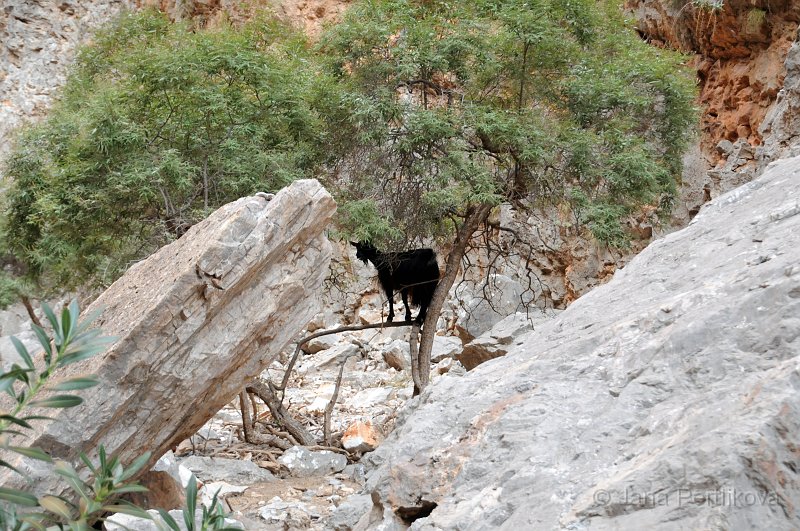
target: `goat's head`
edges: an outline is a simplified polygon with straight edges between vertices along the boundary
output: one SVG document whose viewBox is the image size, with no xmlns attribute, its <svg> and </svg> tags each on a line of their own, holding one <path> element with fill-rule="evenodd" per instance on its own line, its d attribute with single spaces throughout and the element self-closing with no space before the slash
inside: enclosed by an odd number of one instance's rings
<svg viewBox="0 0 800 531">
<path fill-rule="evenodd" d="M 354 242 L 350 242 L 356 249 L 356 258 L 363 261 L 366 265 L 368 262 L 368 260 L 377 258 L 378 252 L 377 248 L 368 242 Z"/>
</svg>

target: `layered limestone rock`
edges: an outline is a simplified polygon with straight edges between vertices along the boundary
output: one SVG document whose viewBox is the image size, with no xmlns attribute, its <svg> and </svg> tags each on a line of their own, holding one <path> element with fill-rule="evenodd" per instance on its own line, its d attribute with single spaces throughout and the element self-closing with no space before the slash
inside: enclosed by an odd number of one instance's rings
<svg viewBox="0 0 800 531">
<path fill-rule="evenodd" d="M 579 299 L 560 315 L 520 338 L 504 357 L 484 363 L 462 377 L 441 376 L 413 405 L 399 415 L 397 428 L 381 446 L 363 460 L 371 465 L 365 492 L 374 502 L 357 527 L 411 525 L 411 529 L 797 529 L 800 524 L 800 392 L 800 157 L 772 165 L 762 177 L 707 204 L 688 227 L 653 243 L 609 282 Z"/>
<path fill-rule="evenodd" d="M 800 155 L 800 41 L 796 41 L 791 48 L 785 61 L 786 75 L 783 87 L 779 93 L 775 104 L 770 110 L 762 123 L 760 131 L 765 140 L 763 147 L 758 154 L 759 161 L 762 165 L 782 157 L 791 157 Z"/>
<path fill-rule="evenodd" d="M 84 373 L 95 373 L 101 381 L 100 385 L 80 393 L 85 403 L 77 408 L 57 411 L 52 422 L 40 424 L 27 442 L 43 449 L 56 458 L 74 461 L 82 450 L 91 456 L 101 444 L 125 463 L 150 450 L 156 458 L 198 430 L 210 418 L 241 391 L 246 383 L 262 372 L 319 310 L 323 281 L 328 273 L 331 249 L 324 232 L 336 208 L 333 199 L 316 180 L 295 181 L 269 201 L 261 197 L 245 197 L 222 207 L 179 239 L 133 267 L 96 300 L 87 311 L 103 310 L 96 323 L 105 334 L 118 338 L 105 353 L 69 367 L 57 376 L 67 378 Z M 36 477 L 35 463 L 25 462 L 19 466 Z M 46 478 L 36 488 L 53 492 Z"/>
<path fill-rule="evenodd" d="M 68 67 L 73 61 L 76 47 L 95 29 L 115 16 L 123 9 L 132 7 L 139 2 L 132 0 L 99 0 L 91 2 L 83 2 L 75 0 L 60 0 L 56 2 L 48 0 L 5 0 L 0 11 L 0 160 L 9 150 L 13 130 L 24 122 L 40 118 L 45 114 L 52 100 L 65 81 Z"/>
</svg>

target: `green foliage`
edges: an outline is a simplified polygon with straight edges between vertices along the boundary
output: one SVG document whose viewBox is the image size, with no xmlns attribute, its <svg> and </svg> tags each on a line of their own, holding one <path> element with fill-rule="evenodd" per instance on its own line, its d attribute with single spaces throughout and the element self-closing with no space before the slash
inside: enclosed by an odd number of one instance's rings
<svg viewBox="0 0 800 531">
<path fill-rule="evenodd" d="M 468 205 L 509 200 L 520 206 L 567 203 L 582 211 L 578 218 L 603 242 L 619 246 L 628 241 L 622 223 L 639 206 L 673 193 L 681 168 L 681 160 L 695 116 L 693 79 L 683 68 L 681 55 L 653 48 L 640 41 L 620 14 L 618 2 L 597 3 L 592 0 L 474 0 L 466 3 L 408 0 L 366 0 L 352 6 L 342 21 L 324 37 L 320 48 L 329 58 L 329 67 L 351 91 L 352 115 L 337 128 L 354 140 L 342 163 L 348 177 L 336 183 L 345 187 L 343 201 L 366 201 L 375 206 L 367 213 L 359 206 L 342 208 L 344 231 L 356 237 L 373 237 L 385 246 L 402 245 L 418 236 L 437 236 L 449 231 Z M 381 229 L 376 219 L 399 233 Z"/>
<path fill-rule="evenodd" d="M 697 8 L 709 11 L 719 11 L 723 9 L 725 4 L 725 0 L 691 0 L 691 4 Z"/>
<path fill-rule="evenodd" d="M 0 415 L 0 448 L 19 453 L 26 453 L 18 448 L 10 445 L 8 435 L 19 435 L 10 427 L 32 429 L 28 421 L 42 418 L 37 416 L 21 416 L 22 411 L 30 407 L 58 408 L 73 407 L 83 402 L 79 396 L 68 394 L 51 394 L 44 398 L 39 398 L 57 369 L 76 363 L 103 351 L 113 338 L 102 337 L 98 329 L 90 329 L 91 317 L 80 322 L 78 303 L 74 301 L 61 312 L 60 318 L 45 304 L 42 309 L 52 329 L 52 337 L 40 326 L 31 324 L 43 353 L 43 366 L 37 367 L 34 357 L 16 337 L 12 337 L 11 341 L 22 360 L 22 365 L 14 363 L 10 370 L 0 375 L 0 390 L 12 398 L 14 406 L 11 410 Z M 94 386 L 98 383 L 94 377 L 82 376 L 60 382 L 51 390 L 65 393 Z M 45 455 L 37 454 L 37 458 L 48 460 Z M 0 466 L 6 466 L 5 460 Z"/>
<path fill-rule="evenodd" d="M 762 9 L 754 8 L 748 11 L 743 26 L 743 31 L 747 33 L 756 33 L 760 31 L 766 20 L 766 11 Z"/>
<path fill-rule="evenodd" d="M 45 416 L 28 414 L 29 408 L 63 408 L 74 407 L 82 403 L 81 397 L 68 393 L 97 386 L 100 381 L 92 375 L 73 377 L 50 385 L 56 370 L 86 359 L 104 350 L 114 338 L 100 336 L 100 330 L 89 328 L 94 315 L 81 318 L 78 303 L 74 301 L 58 315 L 46 304 L 41 307 L 52 330 L 52 335 L 37 325 L 32 325 L 43 353 L 40 363 L 16 337 L 10 339 L 23 363 L 13 364 L 9 371 L 0 373 L 0 390 L 12 397 L 14 406 L 11 410 L 0 412 L 0 450 L 47 462 L 53 462 L 50 456 L 39 448 L 13 445 L 13 440 L 25 437 L 25 430 L 30 430 L 32 421 L 49 419 Z M 150 461 L 151 453 L 144 453 L 125 467 L 116 456 L 108 456 L 102 444 L 98 449 L 98 460 L 95 464 L 82 451 L 79 456 L 89 475 L 88 480 L 66 461 L 55 461 L 54 472 L 65 480 L 75 498 L 49 495 L 37 497 L 27 492 L 0 486 L 0 529 L 20 531 L 31 529 L 53 529 L 88 530 L 93 522 L 110 513 L 122 513 L 152 520 L 151 515 L 142 509 L 118 498 L 124 494 L 146 492 L 146 488 L 130 481 Z M 195 524 L 197 489 L 196 480 L 192 477 L 186 490 L 187 504 L 184 511 L 188 531 L 228 530 L 224 522 L 226 515 L 216 495 L 209 507 L 202 506 L 199 528 Z M 163 530 L 178 529 L 170 515 L 163 513 Z M 25 476 L 0 453 L 0 466 Z M 41 399 L 41 393 L 49 393 Z"/>
<path fill-rule="evenodd" d="M 219 491 L 214 494 L 210 507 L 202 506 L 200 515 L 199 524 L 196 522 L 197 510 L 197 484 L 194 475 L 192 475 L 186 488 L 186 505 L 183 511 L 184 523 L 184 529 L 188 531 L 204 531 L 208 530 L 229 531 L 234 531 L 236 528 L 226 526 L 225 521 L 226 515 L 218 498 Z M 177 521 L 167 512 L 160 508 L 159 513 L 165 525 L 161 527 L 168 531 L 181 531 L 181 527 Z"/>
<path fill-rule="evenodd" d="M 10 178 L 0 225 L 0 250 L 6 270 L 0 278 L 0 305 L 21 294 L 38 294 L 89 280 L 106 286 L 131 264 L 177 236 L 220 204 L 260 190 L 276 190 L 296 178 L 325 170 L 340 202 L 343 235 L 356 239 L 371 239 L 384 246 L 405 246 L 424 237 L 448 238 L 470 205 L 511 201 L 519 208 L 568 204 L 582 212 L 574 218 L 607 244 L 625 240 L 621 223 L 643 203 L 662 202 L 673 193 L 694 115 L 692 78 L 682 69 L 682 56 L 643 44 L 620 14 L 617 0 L 473 0 L 457 3 L 440 0 L 364 0 L 353 5 L 314 50 L 283 25 L 264 17 L 244 26 L 195 31 L 152 10 L 124 16 L 81 51 L 62 96 L 45 122 L 24 130 L 4 168 Z M 587 204 L 576 205 L 573 190 L 580 190 Z"/>
<path fill-rule="evenodd" d="M 99 33 L 92 44 L 82 50 L 60 100 L 44 123 L 28 128 L 19 139 L 5 169 L 12 182 L 7 194 L 0 241 L 0 248 L 24 264 L 23 275 L 45 288 L 55 286 L 72 287 L 78 279 L 93 278 L 105 285 L 114 280 L 130 261 L 142 258 L 223 203 L 262 190 L 275 190 L 310 172 L 327 157 L 323 118 L 330 104 L 328 82 L 310 58 L 303 40 L 286 27 L 264 18 L 241 28 L 226 27 L 195 32 L 155 11 L 124 15 L 117 23 Z"/>
<path fill-rule="evenodd" d="M 78 376 L 49 385 L 56 370 L 86 359 L 104 350 L 112 338 L 101 336 L 99 330 L 89 328 L 93 317 L 80 318 L 78 303 L 74 301 L 58 315 L 46 304 L 41 307 L 53 332 L 49 335 L 43 327 L 32 325 L 42 352 L 42 359 L 38 363 L 30 351 L 14 336 L 11 341 L 22 361 L 21 365 L 16 363 L 6 372 L 0 373 L 0 390 L 13 398 L 13 408 L 0 414 L 0 450 L 51 463 L 51 457 L 39 448 L 13 445 L 14 440 L 23 438 L 34 420 L 48 420 L 45 416 L 27 413 L 30 408 L 65 408 L 74 407 L 82 403 L 82 399 L 70 392 L 93 387 L 100 382 L 93 376 Z M 108 506 L 107 501 L 123 493 L 140 491 L 144 488 L 126 482 L 149 461 L 149 454 L 142 456 L 125 469 L 117 458 L 108 459 L 103 448 L 99 447 L 100 464 L 95 467 L 83 453 L 81 458 L 94 476 L 91 484 L 85 484 L 72 467 L 64 462 L 56 462 L 55 472 L 65 477 L 71 488 L 80 498 L 80 503 L 76 505 L 64 498 L 53 496 L 36 497 L 23 491 L 0 487 L 0 527 L 7 529 L 43 528 L 44 522 L 59 522 L 73 529 L 87 529 L 89 519 L 109 510 L 124 511 L 131 514 L 148 515 L 143 511 L 127 504 Z M 0 466 L 24 475 L 3 457 Z M 16 507 L 34 508 L 20 514 Z"/>
</svg>

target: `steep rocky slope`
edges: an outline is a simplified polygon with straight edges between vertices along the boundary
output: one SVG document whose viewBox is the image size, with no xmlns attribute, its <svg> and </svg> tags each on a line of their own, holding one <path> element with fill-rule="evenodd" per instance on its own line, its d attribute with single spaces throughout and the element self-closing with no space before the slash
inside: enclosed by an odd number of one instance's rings
<svg viewBox="0 0 800 531">
<path fill-rule="evenodd" d="M 653 243 L 607 284 L 582 297 L 559 316 L 518 339 L 506 357 L 488 362 L 462 377 L 444 376 L 408 408 L 390 438 L 365 460 L 372 464 L 365 490 L 373 502 L 358 527 L 430 529 L 797 529 L 800 524 L 800 341 L 800 157 L 774 164 L 762 177 L 709 203 L 688 227 Z"/>
<path fill-rule="evenodd" d="M 92 30 L 103 24 L 123 9 L 134 6 L 137 2 L 130 0 L 101 0 L 89 3 L 75 0 L 6 0 L 0 11 L 0 161 L 8 151 L 12 131 L 26 120 L 36 120 L 45 114 L 58 90 L 65 82 L 66 72 L 73 59 L 76 46 L 85 40 Z"/>
</svg>

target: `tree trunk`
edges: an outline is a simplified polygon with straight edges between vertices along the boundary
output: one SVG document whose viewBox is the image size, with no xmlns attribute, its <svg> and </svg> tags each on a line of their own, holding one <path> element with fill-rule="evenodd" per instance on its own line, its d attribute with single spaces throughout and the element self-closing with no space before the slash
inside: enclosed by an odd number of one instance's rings
<svg viewBox="0 0 800 531">
<path fill-rule="evenodd" d="M 22 295 L 20 298 L 23 305 L 32 323 L 42 328 L 42 324 L 38 317 L 35 313 L 31 300 L 26 296 Z"/>
<path fill-rule="evenodd" d="M 459 227 L 454 244 L 447 257 L 445 273 L 441 279 L 435 291 L 425 320 L 420 339 L 418 359 L 419 390 L 415 384 L 414 396 L 420 394 L 429 383 L 430 374 L 431 354 L 437 321 L 449 291 L 454 283 L 469 241 L 481 223 L 487 219 L 492 207 L 491 205 L 482 203 L 468 208 L 463 224 Z"/>
<path fill-rule="evenodd" d="M 409 343 L 411 362 L 410 370 L 414 387 L 413 395 L 415 396 L 421 392 L 422 386 L 420 380 L 420 370 L 418 342 L 420 327 L 418 324 L 414 323 L 410 332 Z"/>
</svg>

